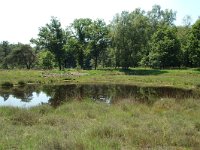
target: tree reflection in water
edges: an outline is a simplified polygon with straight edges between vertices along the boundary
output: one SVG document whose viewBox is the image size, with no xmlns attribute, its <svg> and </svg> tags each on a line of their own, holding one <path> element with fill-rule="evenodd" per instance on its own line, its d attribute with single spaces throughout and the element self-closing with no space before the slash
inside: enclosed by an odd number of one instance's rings
<svg viewBox="0 0 200 150">
<path fill-rule="evenodd" d="M 4 101 L 8 100 L 9 96 L 11 95 L 15 98 L 17 98 L 24 102 L 30 102 L 34 99 L 33 94 L 35 91 L 38 95 L 41 91 L 46 94 L 46 96 L 50 97 L 49 101 L 48 101 L 50 105 L 56 107 L 64 103 L 69 101 L 74 100 L 80 101 L 86 98 L 89 98 L 95 101 L 99 101 L 114 104 L 126 99 L 130 101 L 144 103 L 149 105 L 153 104 L 157 100 L 164 98 L 174 98 L 180 100 L 187 98 L 192 98 L 196 99 L 200 97 L 200 93 L 190 90 L 186 90 L 177 88 L 167 87 L 142 87 L 130 85 L 108 84 L 68 84 L 66 85 L 46 85 L 42 86 L 36 85 L 29 85 L 19 88 L 15 87 L 10 89 L 0 89 L 0 95 L 4 100 Z"/>
</svg>

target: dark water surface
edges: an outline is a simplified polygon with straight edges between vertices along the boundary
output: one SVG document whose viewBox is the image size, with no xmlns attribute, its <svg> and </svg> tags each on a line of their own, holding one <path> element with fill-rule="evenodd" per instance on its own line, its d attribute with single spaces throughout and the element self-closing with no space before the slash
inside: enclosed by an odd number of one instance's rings
<svg viewBox="0 0 200 150">
<path fill-rule="evenodd" d="M 148 104 L 152 104 L 156 101 L 165 98 L 174 98 L 178 100 L 182 100 L 187 98 L 191 98 L 196 99 L 200 98 L 200 93 L 190 90 L 181 89 L 169 87 L 142 87 L 130 85 L 106 84 L 70 84 L 66 85 L 46 85 L 42 86 L 34 85 L 28 85 L 24 87 L 16 87 L 8 89 L 0 89 L 0 106 L 28 107 L 31 107 L 43 104 L 49 104 L 52 106 L 56 107 L 64 103 L 75 99 L 79 101 L 84 100 L 82 99 L 88 98 L 92 100 L 106 103 L 110 104 L 114 104 L 120 101 L 127 99 L 130 101 L 135 101 Z"/>
</svg>

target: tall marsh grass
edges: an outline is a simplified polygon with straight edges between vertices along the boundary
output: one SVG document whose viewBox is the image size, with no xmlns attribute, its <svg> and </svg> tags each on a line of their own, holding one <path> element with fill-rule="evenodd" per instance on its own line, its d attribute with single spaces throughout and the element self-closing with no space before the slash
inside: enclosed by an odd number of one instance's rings
<svg viewBox="0 0 200 150">
<path fill-rule="evenodd" d="M 46 105 L 36 107 L 28 109 L 15 108 L 9 107 L 0 107 L 0 118 L 1 124 L 0 137 L 0 149 L 72 149 L 198 149 L 200 146 L 200 101 L 191 99 L 181 100 L 178 101 L 174 99 L 162 99 L 164 100 L 157 101 L 152 105 L 151 105 L 128 101 L 122 101 L 113 105 L 106 105 L 108 104 L 94 102 L 87 100 L 81 102 L 77 101 L 71 101 L 56 108 Z"/>
</svg>

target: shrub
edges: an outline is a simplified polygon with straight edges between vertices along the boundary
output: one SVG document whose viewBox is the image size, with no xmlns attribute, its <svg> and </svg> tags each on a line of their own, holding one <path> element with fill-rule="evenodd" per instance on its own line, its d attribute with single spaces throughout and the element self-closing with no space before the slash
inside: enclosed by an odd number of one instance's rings
<svg viewBox="0 0 200 150">
<path fill-rule="evenodd" d="M 26 85 L 25 81 L 19 81 L 18 84 L 20 86 L 25 86 Z"/>
<path fill-rule="evenodd" d="M 7 81 L 3 83 L 0 85 L 3 87 L 13 87 L 14 86 L 13 83 Z"/>
</svg>

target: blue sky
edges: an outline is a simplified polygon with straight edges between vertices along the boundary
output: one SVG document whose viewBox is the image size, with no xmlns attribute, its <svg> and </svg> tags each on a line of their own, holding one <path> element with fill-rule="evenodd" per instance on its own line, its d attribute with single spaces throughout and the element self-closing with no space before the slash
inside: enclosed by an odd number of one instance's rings
<svg viewBox="0 0 200 150">
<path fill-rule="evenodd" d="M 200 14 L 200 0 L 0 0 L 1 4 L 0 15 L 1 20 L 0 29 L 0 41 L 6 40 L 12 43 L 22 42 L 23 43 L 29 43 L 30 38 L 36 38 L 38 33 L 38 28 L 44 25 L 50 21 L 51 16 L 56 16 L 61 22 L 64 28 L 65 27 L 70 24 L 76 18 L 83 18 L 87 17 L 93 19 L 99 18 L 103 19 L 107 22 L 112 19 L 115 14 L 120 12 L 124 10 L 131 11 L 138 7 L 146 11 L 151 10 L 152 6 L 156 4 L 160 5 L 162 9 L 171 9 L 177 12 L 177 19 L 176 24 L 179 25 L 182 23 L 182 20 L 185 15 L 190 15 L 194 24 Z"/>
</svg>

